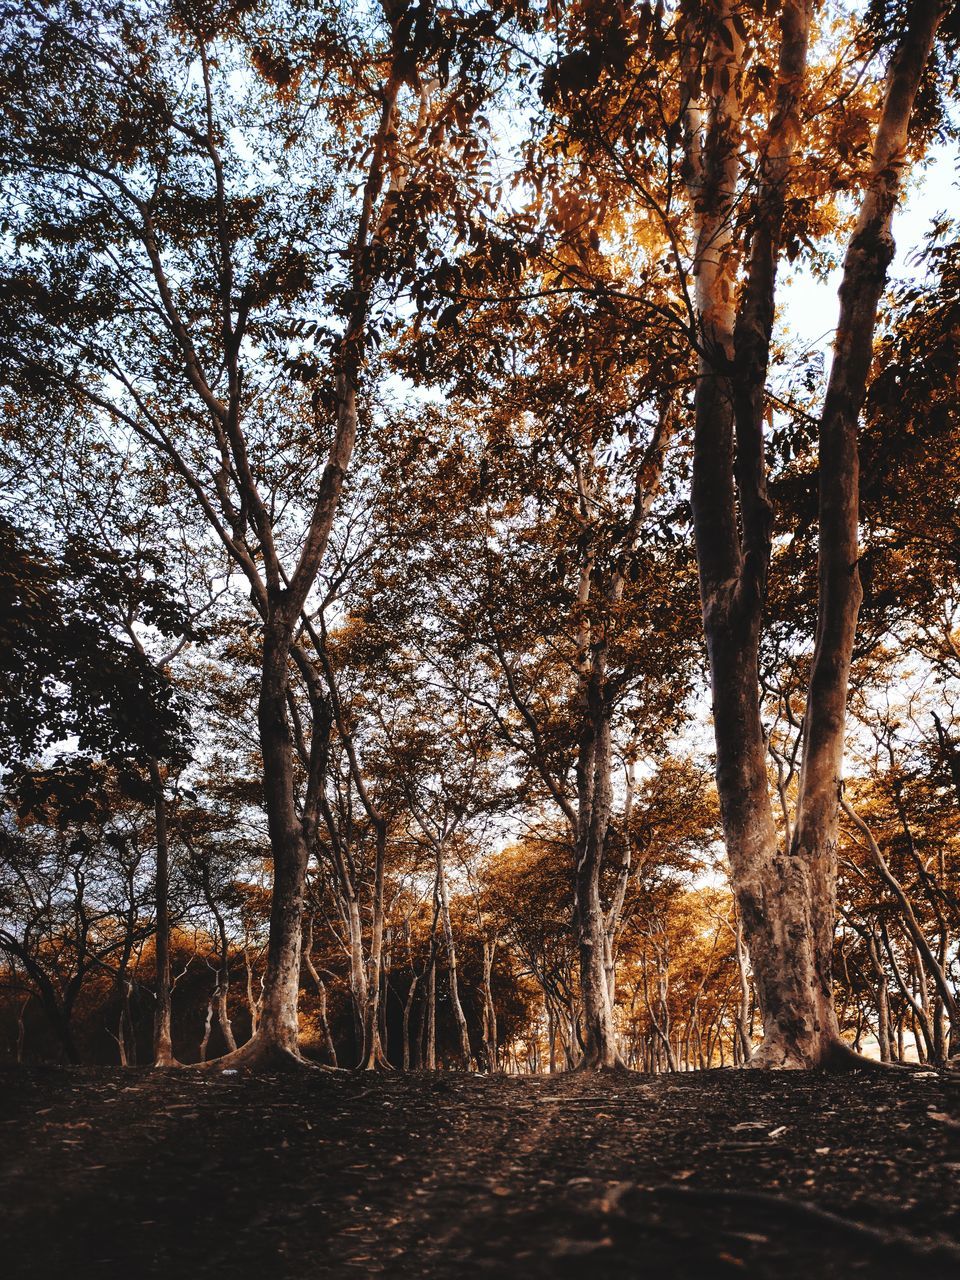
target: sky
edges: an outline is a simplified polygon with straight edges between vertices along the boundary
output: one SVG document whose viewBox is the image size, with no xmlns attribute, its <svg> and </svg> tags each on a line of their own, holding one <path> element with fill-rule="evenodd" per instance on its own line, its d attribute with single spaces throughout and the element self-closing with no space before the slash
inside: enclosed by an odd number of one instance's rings
<svg viewBox="0 0 960 1280">
<path fill-rule="evenodd" d="M 895 214 L 893 231 L 896 244 L 896 255 L 889 274 L 891 282 L 917 275 L 915 256 L 935 218 L 958 207 L 958 156 L 954 145 L 940 144 L 933 151 L 927 164 L 911 176 L 905 200 Z M 813 349 L 821 349 L 828 358 L 838 313 L 838 290 L 842 269 L 842 260 L 826 280 L 817 279 L 807 268 L 784 278 L 781 291 L 780 316 L 781 324 Z"/>
</svg>

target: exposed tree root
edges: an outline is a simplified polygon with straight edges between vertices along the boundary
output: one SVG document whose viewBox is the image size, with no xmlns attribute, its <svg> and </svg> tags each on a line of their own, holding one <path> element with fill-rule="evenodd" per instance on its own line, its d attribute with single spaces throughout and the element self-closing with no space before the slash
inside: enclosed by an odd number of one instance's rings
<svg viewBox="0 0 960 1280">
<path fill-rule="evenodd" d="M 894 1251 L 928 1259 L 949 1260 L 960 1264 L 960 1247 L 952 1242 L 918 1237 L 902 1231 L 874 1227 L 858 1220 L 845 1217 L 805 1200 L 796 1200 L 770 1193 L 722 1189 L 714 1189 L 668 1185 L 637 1189 L 649 1195 L 680 1200 L 694 1200 L 706 1203 L 723 1203 L 776 1210 L 785 1215 L 828 1226 L 865 1241 L 885 1252 Z"/>
<path fill-rule="evenodd" d="M 157 1057 L 151 1065 L 155 1070 L 172 1070 L 184 1068 L 187 1064 L 182 1063 L 171 1054 Z"/>
<path fill-rule="evenodd" d="M 882 1062 L 860 1054 L 844 1041 L 834 1039 L 821 1053 L 815 1062 L 800 1057 L 775 1042 L 761 1044 L 747 1063 L 743 1064 L 743 1069 L 752 1070 L 790 1071 L 817 1070 L 838 1073 L 861 1071 L 878 1073 L 897 1072 L 913 1072 L 918 1068 L 913 1064 Z"/>
<path fill-rule="evenodd" d="M 364 1075 L 372 1073 L 385 1075 L 396 1073 L 396 1069 L 390 1062 L 380 1049 L 365 1058 L 365 1061 L 353 1069 L 353 1074 Z"/>
<path fill-rule="evenodd" d="M 565 1074 L 594 1074 L 631 1076 L 638 1075 L 619 1056 L 613 1064 L 602 1063 L 598 1055 L 584 1055 L 576 1065 Z"/>
<path fill-rule="evenodd" d="M 299 1071 L 313 1071 L 346 1074 L 344 1069 L 331 1067 L 306 1057 L 297 1050 L 284 1047 L 270 1041 L 264 1041 L 255 1036 L 236 1050 L 206 1063 L 190 1064 L 190 1069 L 209 1072 L 238 1071 L 263 1072 Z"/>
<path fill-rule="evenodd" d="M 917 1065 L 905 1063 L 884 1062 L 864 1056 L 842 1041 L 835 1041 L 829 1048 L 820 1064 L 820 1069 L 833 1072 L 863 1071 L 875 1073 L 903 1072 L 912 1073 L 917 1069 Z"/>
</svg>

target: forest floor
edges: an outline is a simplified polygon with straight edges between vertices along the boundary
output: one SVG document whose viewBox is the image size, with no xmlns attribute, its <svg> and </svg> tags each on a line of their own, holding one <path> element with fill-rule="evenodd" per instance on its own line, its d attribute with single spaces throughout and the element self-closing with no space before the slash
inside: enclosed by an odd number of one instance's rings
<svg viewBox="0 0 960 1280">
<path fill-rule="evenodd" d="M 891 1075 L 760 1074 L 725 1071 L 673 1076 L 487 1078 L 467 1075 L 358 1077 L 315 1073 L 253 1077 L 137 1070 L 38 1068 L 0 1071 L 0 1268 L 7 1279 L 67 1277 L 310 1278 L 360 1275 L 400 1277 L 704 1277 L 960 1277 L 960 1074 L 925 1071 Z"/>
</svg>

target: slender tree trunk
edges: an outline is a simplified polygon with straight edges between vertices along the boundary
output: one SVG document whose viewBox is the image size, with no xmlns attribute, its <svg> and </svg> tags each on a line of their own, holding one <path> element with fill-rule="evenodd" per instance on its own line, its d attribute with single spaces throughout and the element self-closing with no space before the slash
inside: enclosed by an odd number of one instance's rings
<svg viewBox="0 0 960 1280">
<path fill-rule="evenodd" d="M 199 1046 L 199 1060 L 201 1064 L 207 1062 L 207 1051 L 212 1030 L 214 1009 L 219 997 L 219 991 L 216 987 L 208 999 L 202 1037 Z"/>
<path fill-rule="evenodd" d="M 473 1060 L 467 1023 L 460 999 L 459 990 L 456 948 L 450 912 L 449 894 L 443 859 L 442 844 L 437 851 L 437 882 L 439 889 L 441 908 L 441 920 L 448 962 L 448 975 L 451 1003 L 458 1029 L 460 1041 L 460 1049 L 464 1070 L 469 1071 Z"/>
<path fill-rule="evenodd" d="M 251 1038 L 257 1034 L 260 1012 L 260 997 L 254 997 L 254 971 L 246 944 L 243 951 L 246 976 L 246 996 L 251 1025 Z"/>
<path fill-rule="evenodd" d="M 237 1046 L 229 1014 L 229 996 L 230 974 L 229 945 L 224 917 L 218 906 L 210 883 L 209 872 L 209 865 L 205 864 L 203 869 L 204 891 L 208 905 L 214 917 L 219 947 L 217 982 L 217 1021 L 227 1052 L 236 1052 Z"/>
<path fill-rule="evenodd" d="M 318 1011 L 325 1052 L 330 1066 L 337 1067 L 338 1063 L 335 1045 L 332 1036 L 328 1018 L 328 1007 L 326 986 L 314 964 L 312 955 L 314 922 L 312 915 L 308 914 L 306 931 L 302 946 L 302 953 L 305 966 L 316 988 L 318 1000 Z"/>
<path fill-rule="evenodd" d="M 908 897 L 897 877 L 893 874 L 868 825 L 847 802 L 843 800 L 842 808 L 864 839 L 868 852 L 882 879 L 896 900 L 906 929 L 915 947 L 921 972 L 927 971 L 933 981 L 952 1028 L 960 1033 L 960 1010 L 944 968 L 930 945 L 918 920 Z"/>
<path fill-rule="evenodd" d="M 377 1070 L 389 1066 L 380 1040 L 380 1021 L 379 1017 L 384 926 L 384 890 L 385 852 L 387 831 L 385 823 L 379 821 L 376 825 L 376 855 L 372 913 L 371 942 L 366 993 L 363 1066 L 365 1070 Z"/>
<path fill-rule="evenodd" d="M 622 600 L 626 577 L 626 562 L 635 550 L 640 530 L 660 489 L 665 455 L 672 429 L 669 412 L 661 418 L 637 474 L 632 511 L 625 531 L 621 567 L 610 570 L 605 583 L 597 579 L 593 541 L 587 536 L 580 568 L 578 591 L 578 688 L 579 736 L 576 775 L 577 803 L 575 813 L 569 804 L 563 805 L 574 836 L 574 922 L 577 936 L 583 1023 L 583 1054 L 578 1070 L 610 1070 L 624 1067 L 619 1050 L 614 1013 L 615 983 L 614 940 L 629 871 L 629 833 L 626 856 L 608 916 L 601 905 L 600 880 L 612 810 L 612 737 L 613 695 L 608 682 L 608 615 Z M 575 464 L 581 518 L 587 531 L 598 516 L 593 488 L 593 457 L 586 466 Z M 591 606 L 600 603 L 599 617 L 591 617 Z M 633 778 L 628 776 L 628 818 Z"/>
<path fill-rule="evenodd" d="M 904 1017 L 908 1009 L 913 1018 L 914 1035 L 919 1025 L 928 1048 L 932 1050 L 932 1032 L 922 1007 L 918 1002 L 915 993 L 911 990 L 907 980 L 909 974 L 905 976 L 899 964 L 886 928 L 881 925 L 881 936 L 887 956 L 890 962 L 894 978 L 906 1005 Z M 902 1061 L 902 1050 L 900 1056 Z"/>
<path fill-rule="evenodd" d="M 426 1045 L 424 1059 L 424 1066 L 427 1071 L 435 1072 L 437 1068 L 436 1049 L 436 953 L 432 950 L 429 964 L 427 981 L 426 1018 Z"/>
<path fill-rule="evenodd" d="M 358 1067 L 364 1064 L 364 1038 L 367 1019 L 367 986 L 362 924 L 359 898 L 351 889 L 346 905 L 350 970 L 350 985 L 355 1045 L 355 1062 Z"/>
<path fill-rule="evenodd" d="M 131 1011 L 131 1000 L 133 989 L 133 984 L 126 970 L 128 959 L 124 964 L 120 981 L 120 1012 L 118 1022 L 118 1043 L 120 1054 L 121 1066 L 136 1065 L 136 1044 Z"/>
<path fill-rule="evenodd" d="M 169 1067 L 178 1065 L 172 1051 L 172 986 L 170 948 L 169 889 L 169 843 L 166 800 L 163 788 L 163 779 L 157 760 L 150 759 L 149 771 L 154 800 L 156 843 L 156 926 L 155 945 L 157 990 L 154 1026 L 154 1066 Z"/>
<path fill-rule="evenodd" d="M 881 1061 L 890 1062 L 891 1048 L 889 999 L 885 972 L 881 962 L 875 934 L 872 929 L 866 936 L 867 951 L 877 982 L 877 991 L 876 1004 L 878 1019 L 878 1043 Z"/>
<path fill-rule="evenodd" d="M 498 1037 L 497 1020 L 492 988 L 492 971 L 497 942 L 485 936 L 483 940 L 483 999 L 484 1003 L 483 1034 L 485 1065 L 488 1072 L 493 1075 L 498 1069 L 497 1047 Z M 551 1045 L 551 1062 L 553 1054 Z"/>
<path fill-rule="evenodd" d="M 411 1014 L 419 979 L 415 972 L 412 976 L 406 999 L 404 1005 L 403 1020 L 402 1066 L 404 1071 L 411 1070 L 413 1056 L 411 1052 L 410 1025 Z"/>
<path fill-rule="evenodd" d="M 32 996 L 29 992 L 21 1002 L 18 1008 L 16 1049 L 16 1065 L 23 1065 L 24 1055 L 26 1031 L 25 1015 Z"/>
<path fill-rule="evenodd" d="M 751 998 L 749 978 L 747 970 L 747 958 L 740 919 L 738 914 L 735 921 L 735 943 L 740 997 L 736 1021 L 736 1033 L 740 1048 L 741 1063 L 749 1062 L 752 1054 L 751 1033 Z"/>
<path fill-rule="evenodd" d="M 578 1068 L 592 1070 L 614 1069 L 623 1065 L 619 1051 L 606 964 L 607 930 L 600 890 L 600 878 L 612 806 L 612 751 L 610 713 L 606 696 L 602 653 L 595 652 L 581 694 L 585 703 L 582 719 L 582 732 L 577 765 L 578 813 L 574 886 L 583 1022 L 584 1054 Z"/>
</svg>

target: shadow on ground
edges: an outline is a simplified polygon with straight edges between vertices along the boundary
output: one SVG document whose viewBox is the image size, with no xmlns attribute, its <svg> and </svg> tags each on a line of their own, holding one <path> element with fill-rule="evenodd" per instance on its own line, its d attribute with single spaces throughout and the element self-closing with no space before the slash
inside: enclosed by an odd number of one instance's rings
<svg viewBox="0 0 960 1280">
<path fill-rule="evenodd" d="M 270 1077 L 54 1068 L 0 1072 L 2 1267 L 7 1279 L 67 1277 L 336 1277 L 350 1274 L 405 1277 L 771 1277 L 957 1277 L 960 1273 L 960 1076 L 927 1072 L 886 1077 L 716 1072 L 680 1076 L 488 1078 L 461 1075 L 360 1078 L 309 1073 Z"/>
</svg>

